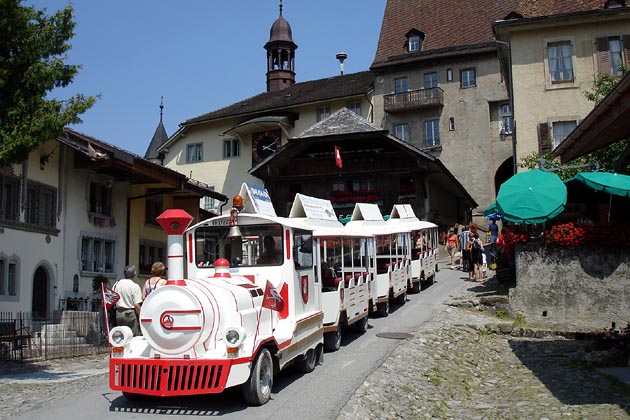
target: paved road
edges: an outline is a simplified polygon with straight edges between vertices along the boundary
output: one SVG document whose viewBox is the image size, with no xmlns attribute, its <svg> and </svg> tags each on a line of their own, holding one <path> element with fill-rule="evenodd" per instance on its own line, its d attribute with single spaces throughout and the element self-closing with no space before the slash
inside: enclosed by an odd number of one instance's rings
<svg viewBox="0 0 630 420">
<path fill-rule="evenodd" d="M 298 419 L 302 420 L 335 418 L 367 376 L 379 367 L 400 341 L 377 337 L 377 333 L 390 332 L 414 332 L 437 311 L 443 309 L 443 304 L 450 296 L 457 295 L 471 285 L 461 280 L 461 272 L 443 269 L 437 275 L 438 282 L 417 295 L 409 295 L 407 303 L 399 307 L 393 307 L 389 317 L 371 320 L 369 331 L 363 335 L 350 335 L 344 338 L 340 351 L 325 354 L 325 363 L 317 367 L 314 372 L 304 375 L 290 369 L 276 377 L 272 399 L 266 406 L 250 408 L 244 405 L 238 390 L 232 390 L 220 395 L 162 400 L 127 401 L 120 393 L 110 391 L 107 385 L 107 377 L 101 374 L 79 390 L 60 383 L 56 392 L 76 394 L 61 399 L 58 394 L 48 402 L 44 401 L 40 407 L 14 417 L 21 419 L 70 418 L 74 420 L 110 418 L 127 419 L 144 418 L 148 415 L 165 414 L 170 418 L 217 415 L 229 419 L 246 417 L 250 419 Z"/>
</svg>

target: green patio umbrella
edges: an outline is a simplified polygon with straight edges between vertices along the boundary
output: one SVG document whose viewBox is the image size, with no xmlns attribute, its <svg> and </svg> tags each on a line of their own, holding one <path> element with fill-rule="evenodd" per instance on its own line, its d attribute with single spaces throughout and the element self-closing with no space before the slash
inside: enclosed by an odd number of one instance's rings
<svg viewBox="0 0 630 420">
<path fill-rule="evenodd" d="M 575 179 L 590 187 L 597 191 L 602 191 L 607 193 L 625 197 L 630 197 L 630 176 L 626 175 L 608 172 L 580 172 L 576 174 Z"/>
<path fill-rule="evenodd" d="M 563 211 L 566 204 L 567 194 L 566 186 L 556 174 L 538 169 L 525 172 L 517 173 L 501 185 L 496 201 L 497 213 L 501 214 L 504 220 L 517 223 L 533 224 L 542 223 L 555 217 Z"/>
<path fill-rule="evenodd" d="M 612 195 L 616 195 L 624 197 L 630 197 L 630 176 L 626 175 L 608 172 L 578 172 L 574 178 L 576 180 L 597 191 L 601 191 L 610 194 L 610 197 L 608 211 L 608 221 L 610 221 L 612 204 Z"/>
<path fill-rule="evenodd" d="M 494 202 L 488 206 L 483 212 L 483 215 L 487 217 L 488 216 L 492 214 L 496 214 L 497 213 L 496 202 Z"/>
</svg>

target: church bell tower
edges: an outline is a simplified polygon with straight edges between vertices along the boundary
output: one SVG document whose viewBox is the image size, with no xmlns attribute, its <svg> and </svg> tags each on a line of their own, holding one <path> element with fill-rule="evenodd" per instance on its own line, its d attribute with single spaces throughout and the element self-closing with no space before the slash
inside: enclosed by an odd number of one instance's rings
<svg viewBox="0 0 630 420">
<path fill-rule="evenodd" d="M 273 24 L 270 31 L 270 38 L 264 47 L 267 51 L 267 92 L 272 92 L 282 90 L 295 84 L 295 51 L 298 47 L 293 41 L 291 28 L 288 22 L 284 18 L 282 14 L 282 0 L 280 0 L 280 16 Z"/>
</svg>

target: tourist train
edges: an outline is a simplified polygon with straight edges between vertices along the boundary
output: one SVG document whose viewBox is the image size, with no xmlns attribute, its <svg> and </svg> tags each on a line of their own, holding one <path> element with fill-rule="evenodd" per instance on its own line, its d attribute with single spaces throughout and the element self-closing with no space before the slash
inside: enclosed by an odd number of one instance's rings
<svg viewBox="0 0 630 420">
<path fill-rule="evenodd" d="M 375 204 L 356 204 L 351 219 L 345 226 L 339 222 L 330 201 L 297 194 L 288 217 L 277 217 L 266 189 L 244 184 L 229 214 L 208 219 L 189 228 L 192 217 L 182 210 L 167 210 L 156 219 L 168 234 L 168 282 L 154 291 L 143 302 L 139 318 L 142 335 L 134 337 L 128 326 L 118 326 L 111 329 L 110 387 L 130 398 L 141 396 L 160 397 L 219 393 L 227 388 L 241 386 L 244 401 L 251 405 L 262 405 L 270 399 L 275 373 L 292 365 L 306 374 L 323 361 L 323 352 L 339 350 L 343 333 L 350 329 L 367 332 L 369 314 L 387 316 L 390 302 L 404 303 L 408 292 L 419 292 L 421 281 L 433 282 L 439 257 L 437 225 L 417 220 L 410 205 L 395 205 L 386 222 Z M 184 278 L 184 264 L 188 275 Z"/>
</svg>

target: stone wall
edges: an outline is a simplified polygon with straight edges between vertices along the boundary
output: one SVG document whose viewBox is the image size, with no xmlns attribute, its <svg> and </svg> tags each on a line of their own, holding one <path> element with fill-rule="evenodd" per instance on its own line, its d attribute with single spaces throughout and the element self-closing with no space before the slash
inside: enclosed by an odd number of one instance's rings
<svg viewBox="0 0 630 420">
<path fill-rule="evenodd" d="M 565 331 L 592 331 L 610 327 L 613 321 L 619 327 L 624 327 L 630 320 L 630 249 L 599 246 L 559 247 L 533 243 L 518 245 L 516 251 L 516 287 L 510 290 L 510 309 L 514 315 L 520 314 L 527 324 Z"/>
</svg>

